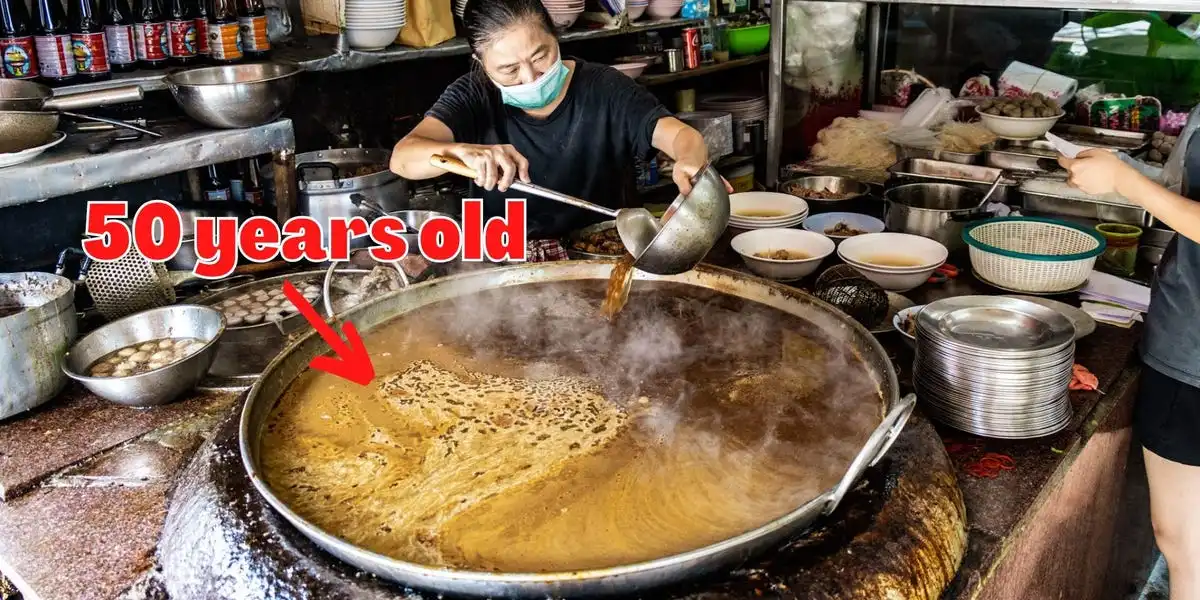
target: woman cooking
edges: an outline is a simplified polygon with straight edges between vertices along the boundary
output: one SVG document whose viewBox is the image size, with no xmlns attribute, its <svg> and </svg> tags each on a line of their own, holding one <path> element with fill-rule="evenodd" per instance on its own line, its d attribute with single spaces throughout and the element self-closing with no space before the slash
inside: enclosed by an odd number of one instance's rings
<svg viewBox="0 0 1200 600">
<path fill-rule="evenodd" d="M 1190 114 L 1187 127 L 1162 172 L 1145 174 L 1113 153 L 1095 149 L 1080 154 L 1075 160 L 1060 156 L 1059 162 L 1069 171 L 1071 184 L 1090 194 L 1118 193 L 1141 206 L 1177 232 L 1161 260 L 1154 283 L 1141 351 L 1144 365 L 1134 416 L 1134 429 L 1142 445 L 1150 491 L 1151 516 L 1157 544 L 1168 564 L 1171 600 L 1200 599 L 1200 511 L 1195 510 L 1200 498 L 1200 318 L 1200 174 L 1200 139 L 1193 134 L 1200 125 L 1200 106 Z"/>
<path fill-rule="evenodd" d="M 653 95 L 614 68 L 562 57 L 551 19 L 539 0 L 470 0 L 463 16 L 476 67 L 453 83 L 427 113 L 424 119 L 394 147 L 390 169 L 405 178 L 419 181 L 446 173 L 429 162 L 437 154 L 457 158 L 479 174 L 469 197 L 483 197 L 485 217 L 503 215 L 505 197 L 526 198 L 526 194 L 506 193 L 514 180 L 531 183 L 617 209 L 632 175 L 633 159 L 646 157 L 656 148 L 676 161 L 672 177 L 683 195 L 690 192 L 690 180 L 709 160 L 703 136 L 671 115 Z M 604 217 L 543 198 L 527 197 L 528 240 L 554 239 Z"/>
</svg>

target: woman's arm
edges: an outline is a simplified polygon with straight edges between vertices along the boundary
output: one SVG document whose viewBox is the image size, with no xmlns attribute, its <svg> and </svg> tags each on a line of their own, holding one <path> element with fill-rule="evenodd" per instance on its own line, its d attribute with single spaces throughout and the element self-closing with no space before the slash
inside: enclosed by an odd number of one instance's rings
<svg viewBox="0 0 1200 600">
<path fill-rule="evenodd" d="M 1200 204 L 1157 184 L 1110 152 L 1102 150 L 1090 150 L 1080 154 L 1075 160 L 1060 156 L 1059 163 L 1068 170 L 1071 184 L 1085 192 L 1097 195 L 1109 193 L 1117 193 L 1142 207 L 1183 236 L 1194 241 L 1200 242 Z"/>
<path fill-rule="evenodd" d="M 457 158 L 480 174 L 475 183 L 487 191 L 495 188 L 506 191 L 516 177 L 529 183 L 528 161 L 510 145 L 480 145 L 456 143 L 451 129 L 436 117 L 426 116 L 412 131 L 397 143 L 393 150 L 390 165 L 391 170 L 404 178 L 412 180 L 428 179 L 445 174 L 443 170 L 430 164 L 433 155 L 444 155 Z"/>
<path fill-rule="evenodd" d="M 666 154 L 676 162 L 671 176 L 682 194 L 687 195 L 691 190 L 691 179 L 708 161 L 707 147 L 702 135 L 696 130 L 674 117 L 662 117 L 657 121 L 652 138 L 653 147 Z M 725 182 L 728 191 L 732 192 L 732 186 Z"/>
</svg>

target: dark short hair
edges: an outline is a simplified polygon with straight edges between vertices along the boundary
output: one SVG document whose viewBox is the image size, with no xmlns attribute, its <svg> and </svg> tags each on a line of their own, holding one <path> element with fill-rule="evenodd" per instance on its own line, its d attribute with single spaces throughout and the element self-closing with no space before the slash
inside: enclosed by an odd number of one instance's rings
<svg viewBox="0 0 1200 600">
<path fill-rule="evenodd" d="M 478 53 L 481 46 L 485 45 L 491 38 L 507 28 L 522 22 L 531 22 L 541 25 L 548 34 L 555 35 L 555 29 L 552 19 L 540 0 L 468 0 L 462 17 L 467 31 L 467 40 L 472 50 Z"/>
</svg>

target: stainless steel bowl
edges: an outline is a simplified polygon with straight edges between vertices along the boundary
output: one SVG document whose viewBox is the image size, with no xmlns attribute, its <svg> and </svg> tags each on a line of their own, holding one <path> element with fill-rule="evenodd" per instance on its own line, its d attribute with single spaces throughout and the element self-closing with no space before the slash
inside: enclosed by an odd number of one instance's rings
<svg viewBox="0 0 1200 600">
<path fill-rule="evenodd" d="M 826 212 L 867 212 L 871 207 L 869 195 L 871 189 L 868 184 L 845 177 L 835 176 L 807 176 L 786 181 L 779 185 L 779 191 L 804 199 L 810 208 L 810 214 L 818 214 Z M 817 198 L 801 190 L 823 190 L 848 196 L 836 199 Z"/>
<path fill-rule="evenodd" d="M 296 85 L 296 76 L 303 70 L 299 67 L 274 63 L 254 63 L 248 64 L 198 68 L 170 74 L 164 80 L 179 105 L 188 116 L 209 127 L 227 129 L 252 127 L 265 124 L 278 119 L 292 98 Z"/>
<path fill-rule="evenodd" d="M 215 356 L 216 342 L 225 329 L 225 319 L 220 311 L 205 306 L 185 304 L 162 307 L 141 312 L 110 323 L 92 332 L 73 346 L 64 358 L 62 371 L 97 395 L 118 404 L 137 407 L 151 407 L 169 403 L 195 387 L 207 372 Z M 131 345 L 162 338 L 196 338 L 204 341 L 204 347 L 198 352 L 178 362 L 144 373 L 123 377 L 94 377 L 85 375 L 89 366 L 109 353 Z"/>
</svg>

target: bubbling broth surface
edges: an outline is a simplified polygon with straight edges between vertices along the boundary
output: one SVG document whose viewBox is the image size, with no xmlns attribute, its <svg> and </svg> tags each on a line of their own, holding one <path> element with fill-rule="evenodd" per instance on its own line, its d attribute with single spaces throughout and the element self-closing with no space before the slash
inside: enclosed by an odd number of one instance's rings
<svg viewBox="0 0 1200 600">
<path fill-rule="evenodd" d="M 610 322 L 595 310 L 605 291 L 604 281 L 533 285 L 482 293 L 417 309 L 370 333 L 365 342 L 380 375 L 365 388 L 311 369 L 294 381 L 270 416 L 261 444 L 263 473 L 270 486 L 297 512 L 330 533 L 378 553 L 428 566 L 509 572 L 547 572 L 609 567 L 657 558 L 702 547 L 753 529 L 792 511 L 834 485 L 882 416 L 878 384 L 849 349 L 798 318 L 759 304 L 685 285 L 642 281 L 617 320 Z"/>
</svg>

